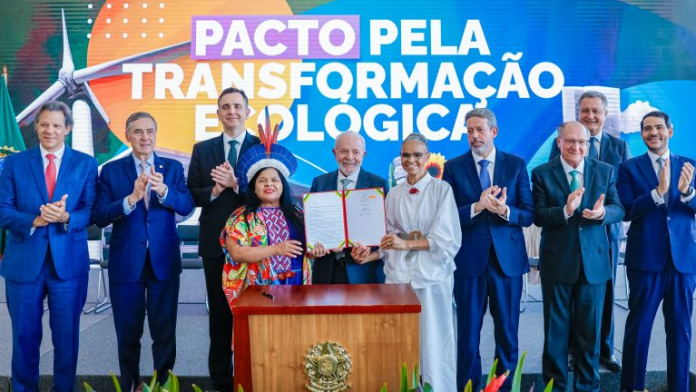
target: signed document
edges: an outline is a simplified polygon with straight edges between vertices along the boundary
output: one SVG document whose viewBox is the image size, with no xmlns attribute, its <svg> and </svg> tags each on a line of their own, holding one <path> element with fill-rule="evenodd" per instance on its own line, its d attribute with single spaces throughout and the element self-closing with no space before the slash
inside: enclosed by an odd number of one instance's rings
<svg viewBox="0 0 696 392">
<path fill-rule="evenodd" d="M 348 247 L 358 242 L 368 246 L 378 246 L 382 237 L 386 234 L 386 225 L 384 201 L 384 193 L 382 188 L 367 189 L 311 193 L 303 195 L 307 246 L 310 251 L 314 244 L 319 242 L 329 249 Z"/>
</svg>

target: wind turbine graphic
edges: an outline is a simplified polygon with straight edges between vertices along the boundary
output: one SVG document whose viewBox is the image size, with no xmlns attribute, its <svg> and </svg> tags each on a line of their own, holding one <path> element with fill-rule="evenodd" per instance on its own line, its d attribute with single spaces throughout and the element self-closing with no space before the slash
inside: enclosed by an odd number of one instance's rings
<svg viewBox="0 0 696 392">
<path fill-rule="evenodd" d="M 111 122 L 105 110 L 88 84 L 89 81 L 111 76 L 123 74 L 122 65 L 126 63 L 152 63 L 163 62 L 180 57 L 189 53 L 189 47 L 190 41 L 183 42 L 146 52 L 95 65 L 79 70 L 75 69 L 70 47 L 66 25 L 64 10 L 61 8 L 63 45 L 63 52 L 62 65 L 56 81 L 18 115 L 16 119 L 20 126 L 26 126 L 34 120 L 37 110 L 45 103 L 57 99 L 67 91 L 70 98 L 78 98 L 73 107 L 76 118 L 81 124 L 75 124 L 73 140 L 83 140 L 84 144 L 89 144 L 93 155 L 92 135 L 91 112 L 81 96 L 84 91 L 86 98 L 92 103 L 107 125 Z"/>
</svg>

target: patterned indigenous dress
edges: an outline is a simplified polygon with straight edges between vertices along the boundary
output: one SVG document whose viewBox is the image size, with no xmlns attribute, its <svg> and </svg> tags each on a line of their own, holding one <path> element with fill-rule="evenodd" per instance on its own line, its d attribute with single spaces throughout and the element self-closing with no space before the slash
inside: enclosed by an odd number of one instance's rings
<svg viewBox="0 0 696 392">
<path fill-rule="evenodd" d="M 230 215 L 220 237 L 220 241 L 226 260 L 222 275 L 223 287 L 230 307 L 248 285 L 289 285 L 310 284 L 311 267 L 308 260 L 303 255 L 293 258 L 275 255 L 255 263 L 237 263 L 232 260 L 225 244 L 228 236 L 237 241 L 240 246 L 271 246 L 290 239 L 302 242 L 304 248 L 304 233 L 298 233 L 292 224 L 287 220 L 279 207 L 271 208 L 261 207 L 254 213 L 244 215 L 244 207 L 241 207 Z M 301 217 L 302 209 L 296 207 Z"/>
</svg>

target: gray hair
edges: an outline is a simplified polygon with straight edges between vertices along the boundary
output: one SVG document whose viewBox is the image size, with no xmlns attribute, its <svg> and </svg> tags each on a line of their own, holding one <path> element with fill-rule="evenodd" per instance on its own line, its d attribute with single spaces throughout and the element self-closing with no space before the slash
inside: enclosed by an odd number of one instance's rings
<svg viewBox="0 0 696 392">
<path fill-rule="evenodd" d="M 580 125 L 583 129 L 586 135 L 588 140 L 591 136 L 591 134 L 587 127 L 583 124 L 577 121 L 572 120 L 574 121 L 568 121 L 564 122 L 558 126 L 556 130 L 558 137 L 563 137 L 563 134 L 567 126 L 571 124 L 576 124 Z"/>
<path fill-rule="evenodd" d="M 157 129 L 157 123 L 153 116 L 150 114 L 146 112 L 136 112 L 132 114 L 131 114 L 126 121 L 126 130 L 128 133 L 130 125 L 130 124 L 134 122 L 143 118 L 148 118 L 152 120 L 155 126 L 155 132 Z"/>
<path fill-rule="evenodd" d="M 602 93 L 598 91 L 594 90 L 588 90 L 581 95 L 578 101 L 578 110 L 583 99 L 587 99 L 598 98 L 601 100 L 605 113 L 608 112 L 608 100 L 606 96 Z"/>
<path fill-rule="evenodd" d="M 74 122 L 70 108 L 65 103 L 58 101 L 52 101 L 43 104 L 39 109 L 35 118 L 34 122 L 35 126 L 38 126 L 39 120 L 40 115 L 45 111 L 59 111 L 63 113 L 65 120 L 65 124 L 66 128 L 73 127 Z"/>
<path fill-rule="evenodd" d="M 419 133 L 410 133 L 404 140 L 402 144 L 407 142 L 409 141 L 413 141 L 418 142 L 424 145 L 427 151 L 429 152 L 429 148 L 427 139 L 421 134 Z"/>
<path fill-rule="evenodd" d="M 364 151 L 366 148 L 366 143 L 364 138 L 360 133 L 356 131 L 349 130 L 339 134 L 335 139 L 334 148 L 335 149 L 340 140 L 341 140 L 347 137 L 353 136 L 358 138 L 362 145 Z"/>
<path fill-rule="evenodd" d="M 477 108 L 469 111 L 465 116 L 465 122 L 472 117 L 477 117 L 486 119 L 490 128 L 497 127 L 497 122 L 495 114 L 490 109 L 486 108 Z"/>
</svg>

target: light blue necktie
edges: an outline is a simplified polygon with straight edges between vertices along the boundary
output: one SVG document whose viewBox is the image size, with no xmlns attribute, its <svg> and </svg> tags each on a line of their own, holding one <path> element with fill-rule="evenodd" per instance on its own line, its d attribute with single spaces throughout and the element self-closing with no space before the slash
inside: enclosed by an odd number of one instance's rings
<svg viewBox="0 0 696 392">
<path fill-rule="evenodd" d="M 490 161 L 484 159 L 478 162 L 481 167 L 481 169 L 479 175 L 479 179 L 483 190 L 485 190 L 491 187 L 491 181 L 490 176 L 488 170 L 488 166 L 490 163 Z"/>
<path fill-rule="evenodd" d="M 659 157 L 655 160 L 658 164 L 658 170 L 657 174 L 658 178 L 658 183 L 659 185 L 660 176 L 664 168 L 665 161 L 663 157 Z M 664 201 L 666 206 L 669 196 L 669 187 L 668 190 L 663 196 Z"/>
</svg>

